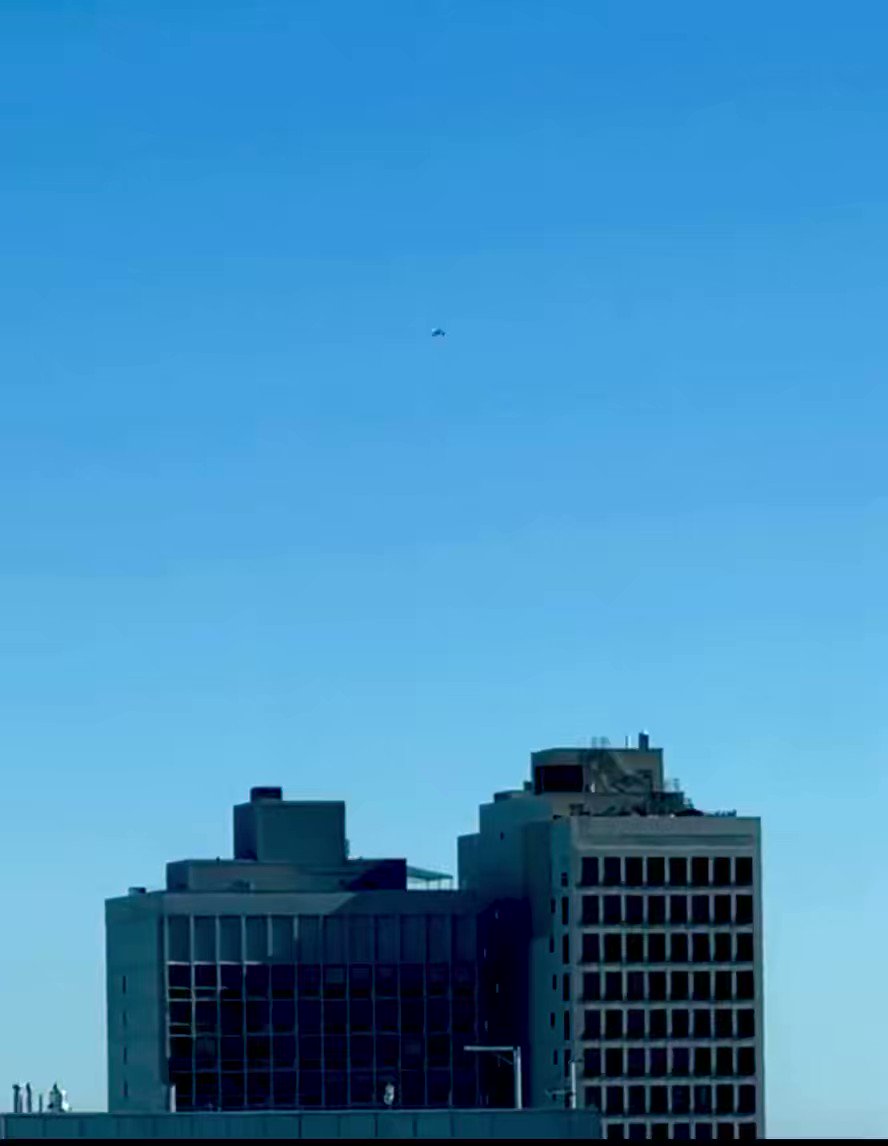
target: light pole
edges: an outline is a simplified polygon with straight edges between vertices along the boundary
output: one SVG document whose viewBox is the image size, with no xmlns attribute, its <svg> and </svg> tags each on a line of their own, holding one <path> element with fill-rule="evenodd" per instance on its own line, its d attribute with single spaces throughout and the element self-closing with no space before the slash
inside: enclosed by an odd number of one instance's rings
<svg viewBox="0 0 888 1146">
<path fill-rule="evenodd" d="M 505 1061 L 510 1061 L 513 1068 L 514 1088 L 514 1108 L 520 1111 L 523 1107 L 522 1094 L 521 1047 L 497 1046 L 473 1046 L 464 1046 L 465 1052 L 476 1053 L 493 1053 L 499 1057 L 512 1056 Z"/>
</svg>

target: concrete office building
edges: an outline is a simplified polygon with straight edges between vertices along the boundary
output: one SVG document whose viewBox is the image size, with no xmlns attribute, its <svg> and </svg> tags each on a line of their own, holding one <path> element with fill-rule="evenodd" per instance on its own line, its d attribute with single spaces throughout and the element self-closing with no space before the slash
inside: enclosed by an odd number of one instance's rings
<svg viewBox="0 0 888 1146">
<path fill-rule="evenodd" d="M 408 890 L 408 881 L 432 884 L 436 873 L 411 872 L 403 859 L 353 859 L 348 857 L 343 803 L 285 801 L 279 788 L 253 788 L 249 802 L 234 808 L 234 859 L 176 861 L 168 865 L 165 891 L 137 889 L 106 904 L 109 1110 L 113 1113 L 158 1113 L 174 1107 L 179 1111 L 374 1106 L 382 1109 L 387 1086 L 397 1107 L 474 1107 L 480 1103 L 478 1058 L 463 1049 L 479 1041 L 479 979 L 476 896 L 465 892 Z"/>
<path fill-rule="evenodd" d="M 681 792 L 664 784 L 663 755 L 643 733 L 634 748 L 551 749 L 532 755 L 532 779 L 520 790 L 500 793 L 480 809 L 479 832 L 460 839 L 459 888 L 475 893 L 489 908 L 496 925 L 486 941 L 487 954 L 499 969 L 490 1018 L 499 1038 L 524 1045 L 528 1104 L 543 1106 L 564 1091 L 575 1062 L 580 1103 L 602 1110 L 604 1138 L 701 1140 L 763 1137 L 762 956 L 760 826 L 757 818 L 698 813 Z"/>
</svg>

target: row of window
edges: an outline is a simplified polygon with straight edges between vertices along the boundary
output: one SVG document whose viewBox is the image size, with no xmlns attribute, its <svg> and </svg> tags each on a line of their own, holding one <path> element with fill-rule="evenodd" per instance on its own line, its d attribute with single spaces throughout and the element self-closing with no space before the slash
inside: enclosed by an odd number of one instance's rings
<svg viewBox="0 0 888 1146">
<path fill-rule="evenodd" d="M 607 1116 L 640 1115 L 731 1115 L 754 1115 L 756 1111 L 756 1087 L 752 1084 L 719 1083 L 715 1085 L 703 1084 L 651 1085 L 608 1085 L 600 1087 L 590 1086 L 585 1087 L 586 1104 L 594 1107 Z"/>
<path fill-rule="evenodd" d="M 755 1140 L 757 1136 L 757 1127 L 755 1121 L 721 1121 L 715 1122 L 695 1120 L 693 1123 L 677 1121 L 671 1123 L 665 1122 L 614 1122 L 605 1126 L 604 1135 L 606 1140 L 667 1140 L 700 1141 L 725 1140 Z"/>
<path fill-rule="evenodd" d="M 666 1077 L 671 1073 L 679 1077 L 753 1077 L 756 1072 L 755 1047 L 722 1045 L 714 1047 L 672 1048 L 672 1063 L 665 1048 L 623 1047 L 587 1047 L 584 1052 L 583 1070 L 585 1078 L 617 1078 Z"/>
<path fill-rule="evenodd" d="M 379 1067 L 449 1067 L 452 1059 L 465 1060 L 464 1039 L 453 1039 L 448 1035 L 363 1035 L 318 1037 L 300 1034 L 298 1039 L 294 1036 L 224 1036 L 170 1037 L 170 1063 L 173 1070 L 194 1070 L 251 1071 L 267 1069 L 273 1064 L 275 1069 L 337 1069 L 341 1068 L 370 1069 L 375 1065 Z"/>
<path fill-rule="evenodd" d="M 254 961 L 354 963 L 443 962 L 474 959 L 477 946 L 476 917 L 457 915 L 416 915 L 394 916 L 351 915 L 249 915 L 245 916 L 171 915 L 166 918 L 167 958 L 176 962 Z"/>
<path fill-rule="evenodd" d="M 584 927 L 602 924 L 635 926 L 672 924 L 719 925 L 747 926 L 753 923 L 753 897 L 749 894 L 724 893 L 720 894 L 659 894 L 587 894 L 582 897 L 581 920 Z"/>
<path fill-rule="evenodd" d="M 671 1014 L 665 1007 L 647 1010 L 645 1026 L 645 1011 L 641 1009 L 599 1008 L 587 1008 L 584 1013 L 584 1028 L 580 1037 L 586 1041 L 644 1038 L 663 1039 L 681 1037 L 700 1037 L 720 1039 L 751 1039 L 755 1037 L 755 1013 L 753 1008 L 718 1007 L 713 1009 L 703 1008 L 693 1010 L 673 1008 Z M 705 1027 L 711 1033 L 698 1036 L 692 1032 Z M 674 1032 L 682 1028 L 688 1032 L 680 1036 Z M 696 1016 L 710 1016 L 705 1019 Z"/>
<path fill-rule="evenodd" d="M 234 1003 L 197 1000 L 196 1002 L 173 1000 L 168 1004 L 168 1019 L 171 1034 L 185 1034 L 193 1030 L 200 1033 L 233 1035 L 270 1033 L 287 1034 L 296 1030 L 304 1034 L 330 1034 L 404 1031 L 414 1033 L 470 1032 L 474 1027 L 476 1010 L 473 999 L 406 999 L 399 1004 L 396 1000 L 353 1000 L 350 1005 L 341 1000 L 321 1004 L 318 1000 L 260 1002 Z"/>
<path fill-rule="evenodd" d="M 754 939 L 751 931 L 685 932 L 630 932 L 617 931 L 613 932 L 582 932 L 581 962 L 586 963 L 663 963 L 754 962 Z"/>
<path fill-rule="evenodd" d="M 751 886 L 753 882 L 753 862 L 751 856 L 698 856 L 650 857 L 628 856 L 609 856 L 586 856 L 582 858 L 581 879 L 582 886 L 634 886 L 661 887 Z"/>
<path fill-rule="evenodd" d="M 193 993 L 207 998 L 219 993 L 222 998 L 299 998 L 352 999 L 411 997 L 438 997 L 452 994 L 462 997 L 474 995 L 477 969 L 473 963 L 458 962 L 453 964 L 354 965 L 350 966 L 309 964 L 300 966 L 256 964 L 168 964 L 167 974 L 170 998 L 187 998 Z"/>
<path fill-rule="evenodd" d="M 475 1070 L 394 1070 L 380 1071 L 286 1071 L 228 1074 L 181 1072 L 171 1076 L 176 1088 L 177 1108 L 183 1110 L 212 1109 L 285 1109 L 300 1106 L 314 1107 L 381 1106 L 386 1084 L 394 1084 L 398 1105 L 445 1107 L 449 1105 L 468 1107 L 476 1105 L 478 1098 Z"/>
<path fill-rule="evenodd" d="M 752 970 L 711 970 L 693 971 L 671 969 L 667 971 L 592 971 L 583 973 L 583 1000 L 588 1001 L 617 1001 L 673 1000 L 715 1001 L 753 1000 L 755 992 L 754 974 Z"/>
</svg>

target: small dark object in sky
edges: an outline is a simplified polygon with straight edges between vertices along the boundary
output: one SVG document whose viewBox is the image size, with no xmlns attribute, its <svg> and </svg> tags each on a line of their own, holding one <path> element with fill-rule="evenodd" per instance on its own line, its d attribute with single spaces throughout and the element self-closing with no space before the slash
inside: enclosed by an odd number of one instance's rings
<svg viewBox="0 0 888 1146">
<path fill-rule="evenodd" d="M 443 337 L 446 335 L 446 331 L 443 328 L 437 327 L 431 331 L 431 337 Z"/>
</svg>

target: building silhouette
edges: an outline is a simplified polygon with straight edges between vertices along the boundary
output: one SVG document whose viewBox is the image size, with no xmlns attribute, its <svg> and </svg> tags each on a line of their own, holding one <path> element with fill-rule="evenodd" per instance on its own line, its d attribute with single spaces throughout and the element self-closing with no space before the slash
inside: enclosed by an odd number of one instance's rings
<svg viewBox="0 0 888 1146">
<path fill-rule="evenodd" d="M 403 859 L 352 859 L 347 856 L 344 803 L 285 801 L 279 788 L 253 788 L 249 803 L 234 808 L 234 858 L 169 863 L 165 890 L 151 893 L 139 888 L 106 903 L 109 1102 L 110 1111 L 217 1110 L 381 1106 L 388 1087 L 397 1106 L 477 1106 L 479 1061 L 463 1047 L 478 1042 L 477 898 L 468 892 L 415 889 L 443 882 L 440 874 L 409 870 Z"/>
<path fill-rule="evenodd" d="M 763 1138 L 762 951 L 760 826 L 758 818 L 699 813 L 679 790 L 664 783 L 663 754 L 641 733 L 636 746 L 550 749 L 531 756 L 531 778 L 520 790 L 500 793 L 480 809 L 479 832 L 459 839 L 460 888 L 477 893 L 494 926 L 489 944 L 503 977 L 491 1000 L 497 1034 L 525 1045 L 530 1105 L 542 1105 L 564 1091 L 575 1065 L 579 1103 L 600 1109 L 606 1139 Z"/>
<path fill-rule="evenodd" d="M 642 733 L 636 746 L 551 749 L 533 754 L 529 781 L 481 806 L 478 832 L 459 839 L 459 890 L 447 890 L 447 876 L 408 867 L 404 859 L 352 859 L 347 852 L 344 803 L 285 801 L 279 788 L 253 788 L 249 802 L 234 808 L 234 858 L 170 862 L 163 891 L 138 889 L 106 903 L 109 1110 L 116 1113 L 178 1111 L 510 1106 L 514 1092 L 510 1056 L 472 1054 L 468 1046 L 521 1047 L 525 1106 L 600 1109 L 607 1139 L 763 1138 L 761 862 L 759 820 L 727 813 L 701 813 L 664 777 L 662 752 Z"/>
</svg>

